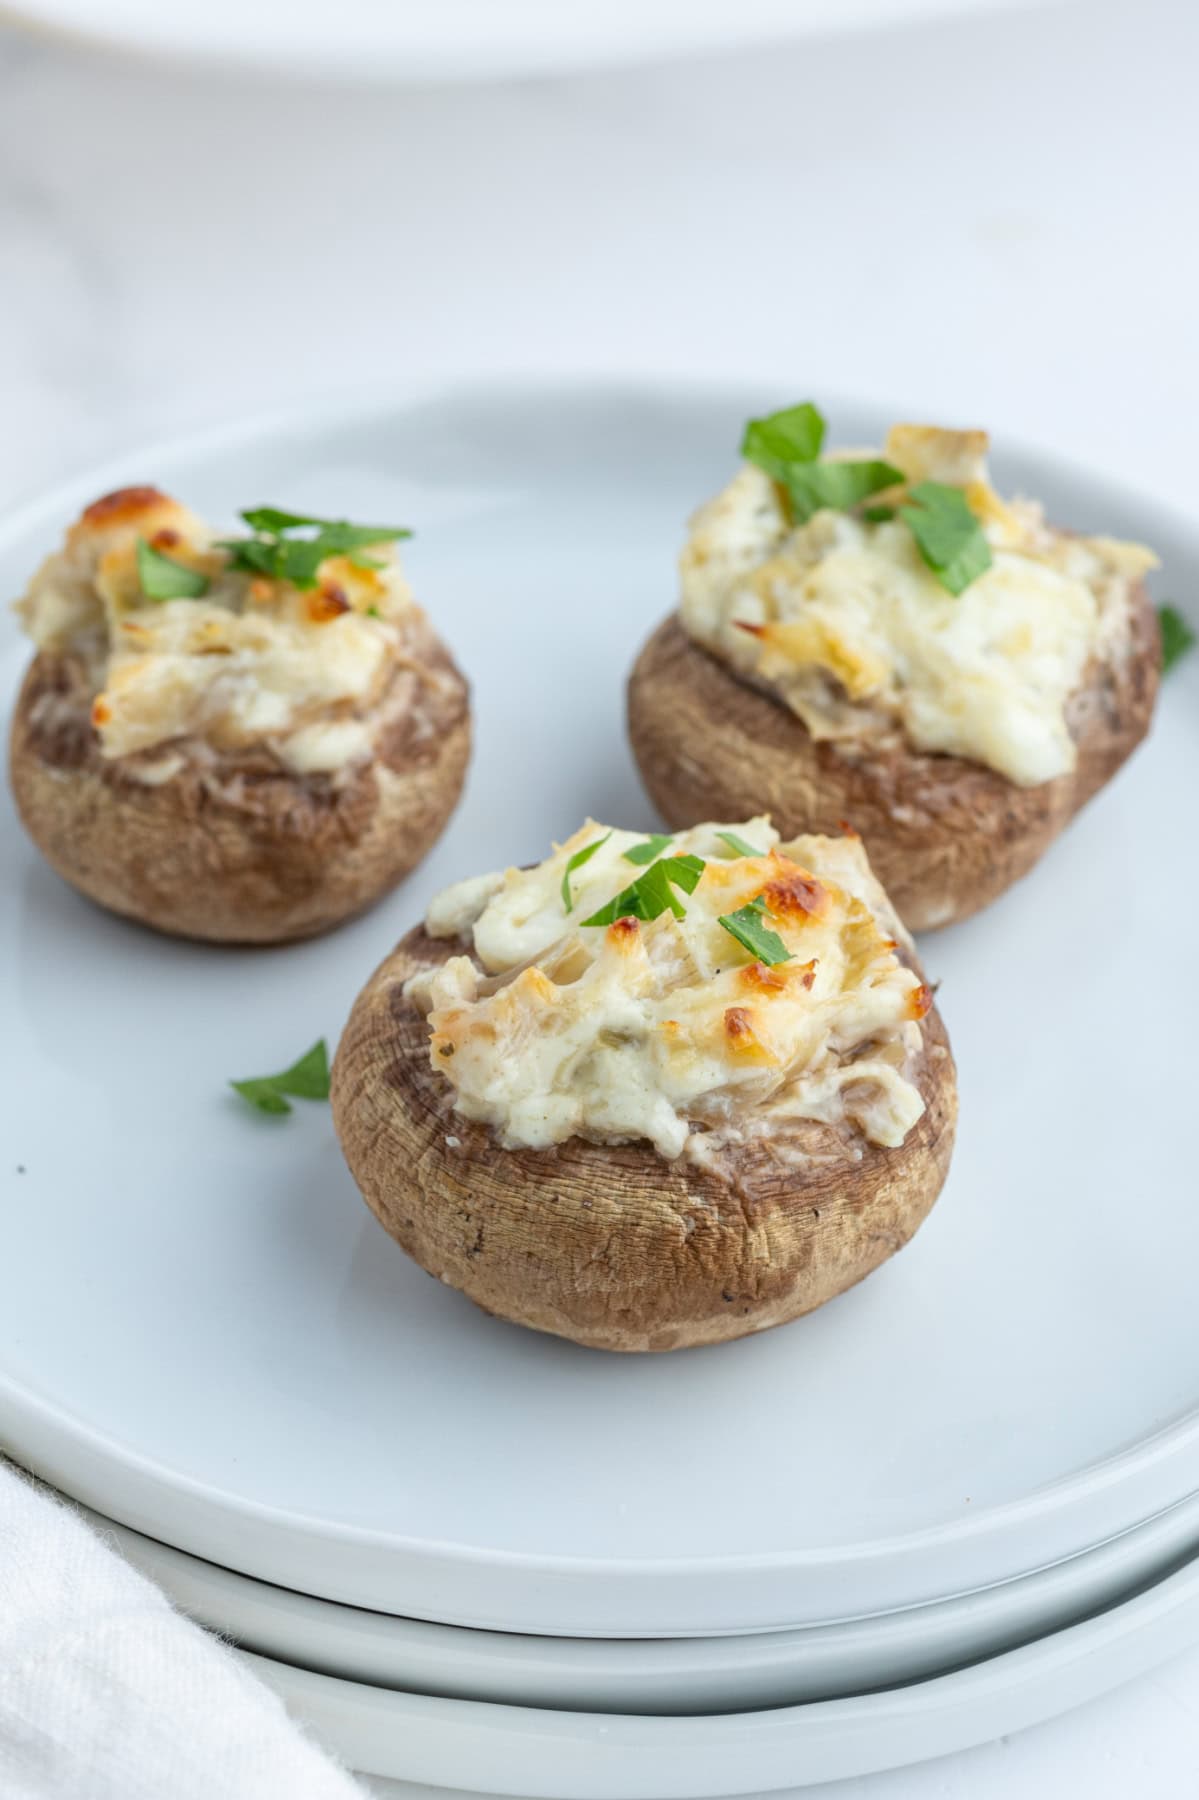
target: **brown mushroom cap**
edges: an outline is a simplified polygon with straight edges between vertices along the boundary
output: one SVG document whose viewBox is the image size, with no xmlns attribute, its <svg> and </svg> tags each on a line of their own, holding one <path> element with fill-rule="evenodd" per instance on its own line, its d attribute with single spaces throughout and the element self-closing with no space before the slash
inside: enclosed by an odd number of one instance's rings
<svg viewBox="0 0 1199 1800">
<path fill-rule="evenodd" d="M 409 651 L 440 679 L 423 687 L 417 706 L 398 711 L 378 735 L 375 757 L 336 781 L 328 776 L 296 776 L 267 756 L 211 767 L 194 758 L 160 785 L 148 785 L 131 775 L 126 758 L 104 759 L 90 719 L 91 690 L 83 665 L 73 656 L 41 651 L 28 669 L 12 723 L 10 773 L 16 804 L 29 835 L 55 870 L 85 895 L 117 913 L 170 934 L 220 942 L 281 943 L 323 932 L 375 903 L 420 860 L 439 836 L 459 799 L 470 749 L 469 691 L 445 647 L 421 614 L 414 621 Z"/>
<path fill-rule="evenodd" d="M 418 927 L 385 960 L 356 1001 L 335 1059 L 331 1093 L 334 1119 L 351 1173 L 382 1224 L 417 1262 L 492 1314 L 593 1347 L 625 1351 L 660 1351 L 732 1339 L 792 1320 L 855 1284 L 905 1244 L 926 1216 L 944 1183 L 952 1149 L 957 1108 L 955 1067 L 936 1007 L 923 1020 L 925 1050 L 915 1076 L 927 1109 L 899 1147 L 887 1150 L 843 1129 L 809 1121 L 718 1154 L 713 1167 L 665 1159 L 644 1143 L 600 1144 L 573 1137 L 550 1149 L 501 1149 L 490 1129 L 454 1112 L 455 1089 L 430 1066 L 428 1023 L 402 989 L 407 977 L 470 949 L 463 941 L 434 940 Z"/>
<path fill-rule="evenodd" d="M 846 821 L 863 836 L 872 865 L 909 930 L 926 930 L 966 918 L 986 906 L 1031 869 L 1072 817 L 1115 773 L 1149 731 L 1158 686 L 1161 655 L 1156 615 L 1142 583 L 1134 592 L 1131 654 L 1118 663 L 1093 663 L 1084 686 L 1071 698 L 1068 716 L 1078 753 L 1075 770 L 1034 787 L 1021 787 L 981 763 L 950 755 L 925 753 L 896 740 L 854 759 L 830 742 L 817 742 L 786 704 L 749 684 L 690 638 L 674 614 L 653 633 L 632 670 L 628 691 L 629 731 L 645 786 L 667 823 L 678 830 L 710 818 L 737 818 L 768 811 L 784 839 L 806 833 L 834 834 Z"/>
</svg>

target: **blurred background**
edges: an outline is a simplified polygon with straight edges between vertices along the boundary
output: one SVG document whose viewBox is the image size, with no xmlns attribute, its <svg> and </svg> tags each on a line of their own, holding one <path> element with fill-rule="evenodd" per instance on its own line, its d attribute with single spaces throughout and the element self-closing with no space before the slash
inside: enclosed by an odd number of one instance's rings
<svg viewBox="0 0 1199 1800">
<path fill-rule="evenodd" d="M 1190 424 L 1199 394 L 1193 330 L 1199 251 L 1192 225 L 1199 154 L 1199 9 L 1188 0 L 1067 0 L 1055 5 L 853 0 L 731 6 L 483 7 L 472 35 L 470 0 L 443 7 L 255 7 L 185 0 L 159 13 L 143 0 L 24 0 L 0 27 L 0 489 L 4 501 L 129 443 L 298 401 L 536 370 L 770 376 L 780 396 L 860 394 L 896 410 L 1026 436 L 1186 502 Z M 83 29 L 95 42 L 17 26 L 17 14 Z"/>
</svg>

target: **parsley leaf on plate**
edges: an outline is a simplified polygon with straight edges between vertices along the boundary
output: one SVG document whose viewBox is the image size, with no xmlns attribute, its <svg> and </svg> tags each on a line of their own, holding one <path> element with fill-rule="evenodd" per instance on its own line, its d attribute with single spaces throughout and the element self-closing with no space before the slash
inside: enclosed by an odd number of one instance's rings
<svg viewBox="0 0 1199 1800">
<path fill-rule="evenodd" d="M 572 855 L 567 864 L 561 881 L 561 893 L 565 910 L 569 914 L 573 909 L 573 898 L 570 886 L 570 876 L 579 868 L 586 864 L 591 858 L 608 840 L 612 834 L 610 829 L 605 835 L 595 840 Z"/>
<path fill-rule="evenodd" d="M 289 1068 L 276 1075 L 230 1081 L 230 1086 L 253 1107 L 262 1112 L 276 1115 L 290 1113 L 292 1109 L 286 1095 L 312 1100 L 328 1100 L 330 1080 L 327 1046 L 323 1038 Z"/>
<path fill-rule="evenodd" d="M 921 556 L 943 586 L 955 597 L 991 566 L 992 556 L 986 537 L 961 488 L 933 481 L 923 481 L 909 489 L 909 503 L 900 507 L 899 513 L 910 528 Z"/>
<path fill-rule="evenodd" d="M 145 539 L 138 537 L 136 551 L 139 581 L 143 592 L 149 600 L 166 601 L 179 598 L 199 598 L 207 592 L 210 583 L 207 576 L 178 562 L 159 551 Z"/>
<path fill-rule="evenodd" d="M 1168 602 L 1159 607 L 1158 612 L 1162 650 L 1162 674 L 1168 673 L 1175 665 L 1195 644 L 1197 635 L 1187 620 L 1172 604 Z"/>
</svg>

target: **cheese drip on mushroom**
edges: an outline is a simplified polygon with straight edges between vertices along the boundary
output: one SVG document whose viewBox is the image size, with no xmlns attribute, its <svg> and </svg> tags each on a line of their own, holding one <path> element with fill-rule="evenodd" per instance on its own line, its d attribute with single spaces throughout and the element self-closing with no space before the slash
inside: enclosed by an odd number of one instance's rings
<svg viewBox="0 0 1199 1800">
<path fill-rule="evenodd" d="M 898 425 L 888 435 L 884 455 L 912 485 L 929 480 L 960 487 L 981 523 L 992 553 L 991 566 L 955 597 L 926 566 L 902 517 L 870 522 L 860 515 L 824 510 L 793 526 L 783 493 L 760 468 L 746 465 L 727 488 L 695 514 L 681 560 L 681 623 L 693 638 L 737 671 L 767 686 L 801 719 L 814 738 L 839 740 L 852 755 L 854 742 L 900 730 L 915 748 L 973 759 L 1028 787 L 1073 770 L 1076 757 L 1067 708 L 1093 659 L 1116 659 L 1128 650 L 1132 589 L 1158 559 L 1142 546 L 1052 530 L 1036 503 L 1001 501 L 987 482 L 987 434 Z M 903 504 L 904 490 L 895 488 L 871 501 Z"/>
<path fill-rule="evenodd" d="M 429 1015 L 431 1064 L 454 1086 L 457 1111 L 492 1127 L 503 1146 L 547 1147 L 575 1135 L 606 1142 L 648 1140 L 665 1157 L 704 1156 L 715 1146 L 806 1119 L 840 1125 L 882 1146 L 899 1146 L 925 1108 L 912 1071 L 920 1052 L 929 992 L 895 952 L 904 935 L 856 838 L 804 837 L 782 846 L 767 819 L 732 827 L 705 825 L 677 835 L 664 855 L 691 854 L 705 863 L 694 892 L 677 896 L 685 913 L 588 926 L 585 922 L 646 870 L 625 856 L 646 840 L 615 829 L 584 864 L 568 874 L 570 859 L 604 836 L 605 828 L 590 821 L 538 867 L 476 878 L 445 891 L 431 903 L 426 924 L 432 936 L 468 938 L 473 950 L 409 981 L 406 990 Z M 781 939 L 788 958 L 767 967 L 718 921 L 761 898 L 760 924 Z M 760 854 L 738 856 L 718 833 L 733 830 Z M 563 877 L 569 881 L 572 908 L 563 904 Z"/>
<path fill-rule="evenodd" d="M 380 567 L 357 566 L 344 556 L 329 557 L 320 565 L 318 585 L 309 590 L 235 569 L 213 530 L 183 506 L 152 488 L 132 488 L 99 500 L 69 529 L 63 547 L 42 563 L 18 608 L 26 630 L 42 650 L 79 655 L 89 671 L 95 694 L 91 717 L 105 758 L 143 753 L 185 737 L 203 740 L 218 751 L 235 753 L 263 743 L 295 774 L 338 770 L 371 755 L 374 731 L 372 714 L 395 670 L 412 601 L 391 543 L 372 544 L 369 555 Z M 137 558 L 138 539 L 209 582 L 203 597 L 153 601 L 142 591 Z M 144 763 L 140 778 L 153 781 L 156 768 L 169 775 L 175 762 Z"/>
</svg>

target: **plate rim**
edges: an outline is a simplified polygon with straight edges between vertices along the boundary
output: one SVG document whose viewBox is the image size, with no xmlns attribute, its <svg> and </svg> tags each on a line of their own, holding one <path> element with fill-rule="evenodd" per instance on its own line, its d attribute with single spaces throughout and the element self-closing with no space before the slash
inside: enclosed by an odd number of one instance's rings
<svg viewBox="0 0 1199 1800">
<path fill-rule="evenodd" d="M 1106 1693 L 1191 1647 L 1199 1633 L 1199 1561 L 1195 1559 L 1134 1596 L 1081 1621 L 951 1673 L 870 1694 L 737 1714 L 663 1716 L 578 1713 L 418 1696 L 333 1677 L 241 1651 L 247 1664 L 320 1734 L 336 1710 L 354 1716 L 355 1744 L 333 1732 L 334 1747 L 371 1773 L 541 1800 L 605 1800 L 636 1793 L 639 1800 L 741 1800 L 895 1768 L 966 1749 L 1056 1716 Z M 395 1727 L 388 1713 L 402 1718 L 403 1756 L 417 1760 L 376 1762 L 378 1747 Z M 546 1766 L 551 1754 L 561 1759 L 555 1771 Z M 373 1744 L 362 1764 L 364 1739 Z"/>
<path fill-rule="evenodd" d="M 640 1700 L 651 1683 L 659 1705 L 637 1704 L 638 1715 L 741 1712 L 859 1695 L 880 1685 L 905 1685 L 995 1657 L 1017 1644 L 1036 1640 L 1117 1605 L 1199 1556 L 1199 1494 L 1091 1551 L 1013 1581 L 932 1605 L 788 1632 L 685 1639 L 568 1639 L 479 1631 L 337 1605 L 227 1570 L 84 1509 L 88 1524 L 114 1537 L 122 1554 L 165 1590 L 179 1608 L 248 1649 L 336 1676 L 417 1694 L 557 1709 L 588 1711 L 626 1711 L 617 1700 L 596 1697 L 634 1688 Z M 468 1682 L 479 1691 L 455 1693 L 443 1682 Z M 847 1682 L 821 1695 L 797 1690 Z M 708 1703 L 698 1708 L 692 1698 L 701 1692 Z"/>
<path fill-rule="evenodd" d="M 303 1564 L 311 1573 L 305 1589 L 312 1597 L 449 1625 L 516 1634 L 645 1637 L 745 1635 L 840 1622 L 828 1604 L 851 1574 L 873 1581 L 878 1614 L 965 1596 L 1089 1552 L 1199 1492 L 1199 1458 L 1163 1491 L 1147 1481 L 1180 1459 L 1166 1432 L 1035 1493 L 949 1524 L 846 1548 L 675 1559 L 587 1558 L 440 1542 L 342 1524 L 265 1504 L 180 1474 L 103 1435 L 50 1401 L 33 1399 L 0 1371 L 0 1443 L 15 1460 L 75 1499 L 152 1538 L 256 1580 L 296 1589 L 295 1580 L 282 1571 Z M 600 1587 L 600 1608 L 587 1627 L 537 1623 L 526 1607 L 518 1623 L 508 1608 L 543 1582 L 571 1589 Z M 981 1581 L 968 1575 L 970 1554 L 980 1540 L 1016 1541 L 1034 1525 L 1042 1557 L 1032 1570 L 1020 1557 Z M 811 1612 L 800 1618 L 776 1596 L 779 1583 L 800 1581 L 815 1600 Z M 651 1589 L 665 1601 L 676 1624 L 662 1622 L 661 1604 L 630 1608 L 630 1596 Z M 689 1592 L 701 1582 L 718 1584 L 720 1608 Z M 1105 1503 L 1116 1489 L 1124 1502 L 1116 1527 Z M 380 1581 L 380 1563 L 403 1562 L 398 1578 Z M 909 1579 L 917 1562 L 929 1583 Z M 1160 1453 L 1145 1466 L 1142 1452 L 1149 1446 Z M 313 1564 L 317 1550 L 333 1560 Z M 1181 1448 L 1195 1450 L 1194 1432 Z M 445 1605 L 447 1589 L 461 1597 Z"/>
</svg>

